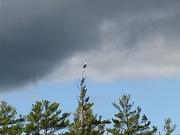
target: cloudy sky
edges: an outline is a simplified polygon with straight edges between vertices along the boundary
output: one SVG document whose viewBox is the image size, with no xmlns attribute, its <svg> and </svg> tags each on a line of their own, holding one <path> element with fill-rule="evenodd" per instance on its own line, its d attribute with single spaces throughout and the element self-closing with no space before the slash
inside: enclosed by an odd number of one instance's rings
<svg viewBox="0 0 180 135">
<path fill-rule="evenodd" d="M 160 104 L 154 110 L 157 114 L 150 114 L 153 120 L 162 122 L 163 117 L 158 119 L 157 115 L 162 113 L 156 109 L 162 110 L 166 108 L 164 102 L 167 101 L 167 96 L 172 95 L 169 98 L 173 105 L 178 102 L 173 96 L 180 94 L 178 90 L 180 87 L 178 83 L 180 76 L 180 26 L 180 1 L 176 0 L 172 1 L 166 0 L 148 0 L 150 1 L 140 0 L 107 0 L 45 0 L 0 0 L 0 85 L 1 99 L 9 101 L 21 109 L 22 96 L 29 104 L 38 99 L 48 98 L 54 100 L 66 102 L 67 98 L 60 97 L 61 89 L 67 89 L 62 92 L 66 95 L 77 97 L 77 91 L 70 90 L 76 88 L 76 84 L 81 73 L 81 67 L 84 62 L 88 62 L 87 77 L 89 81 L 90 88 L 94 89 L 90 93 L 99 106 L 102 103 L 110 103 L 103 97 L 109 95 L 108 91 L 114 90 L 113 101 L 118 97 L 114 95 L 126 92 L 134 96 L 135 101 L 141 103 L 139 96 L 144 100 L 142 105 L 147 111 L 152 109 L 151 99 L 155 96 L 151 93 L 157 92 L 157 97 L 161 96 L 163 101 L 156 100 Z M 180 124 L 176 119 L 179 112 L 175 106 L 170 109 L 176 110 L 168 113 Z M 99 97 L 97 90 L 100 88 L 105 89 L 104 96 L 99 93 Z M 49 93 L 53 93 L 52 97 L 48 97 Z M 73 99 L 72 103 L 77 103 Z M 124 92 L 120 89 L 126 89 Z M 56 89 L 52 92 L 52 88 Z M 166 113 L 162 116 L 166 117 Z M 68 107 L 68 104 L 63 105 Z M 138 90 L 140 89 L 140 95 Z"/>
</svg>

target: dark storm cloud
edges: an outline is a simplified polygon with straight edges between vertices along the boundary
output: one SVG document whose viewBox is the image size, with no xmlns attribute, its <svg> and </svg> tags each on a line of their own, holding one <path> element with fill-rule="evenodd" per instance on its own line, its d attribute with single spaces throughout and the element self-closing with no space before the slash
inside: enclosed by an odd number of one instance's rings
<svg viewBox="0 0 180 135">
<path fill-rule="evenodd" d="M 10 86 L 16 85 L 20 85 L 30 81 L 34 81 L 39 79 L 46 75 L 54 69 L 56 65 L 61 64 L 65 58 L 71 56 L 75 52 L 90 48 L 98 43 L 98 40 L 95 31 L 96 24 L 96 20 L 92 21 L 89 21 L 89 16 L 91 20 L 93 18 L 84 12 L 80 11 L 81 6 L 79 7 L 75 3 L 56 1 L 25 1 L 2 1 L 0 11 L 0 29 L 1 27 L 0 36 L 0 64 L 1 62 L 0 71 L 0 85 L 5 87 Z"/>
<path fill-rule="evenodd" d="M 178 25 L 180 24 L 180 20 L 178 17 L 180 14 L 179 5 L 180 7 L 180 2 L 162 0 L 158 1 L 152 0 L 153 1 L 136 0 L 132 1 L 128 0 L 116 0 L 112 1 L 106 0 L 98 0 L 100 1 L 92 0 L 70 0 L 15 0 L 17 1 L 9 0 L 2 0 L 0 3 L 0 87 L 7 87 L 20 86 L 30 82 L 37 81 L 55 70 L 57 66 L 62 64 L 66 59 L 78 53 L 92 50 L 96 50 L 102 47 L 101 39 L 102 35 L 100 28 L 104 21 L 109 21 L 115 23 L 116 27 L 114 33 L 117 38 L 123 39 L 123 44 L 115 47 L 131 48 L 136 47 L 139 41 L 153 34 L 160 34 L 169 37 L 178 37 L 180 31 Z"/>
</svg>

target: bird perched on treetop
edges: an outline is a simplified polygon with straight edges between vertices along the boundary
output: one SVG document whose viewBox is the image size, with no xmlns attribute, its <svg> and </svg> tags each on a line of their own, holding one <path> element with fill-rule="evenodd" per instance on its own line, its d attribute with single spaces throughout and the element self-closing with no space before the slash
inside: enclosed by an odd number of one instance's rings
<svg viewBox="0 0 180 135">
<path fill-rule="evenodd" d="M 84 63 L 83 68 L 84 70 L 87 66 L 87 63 Z"/>
</svg>

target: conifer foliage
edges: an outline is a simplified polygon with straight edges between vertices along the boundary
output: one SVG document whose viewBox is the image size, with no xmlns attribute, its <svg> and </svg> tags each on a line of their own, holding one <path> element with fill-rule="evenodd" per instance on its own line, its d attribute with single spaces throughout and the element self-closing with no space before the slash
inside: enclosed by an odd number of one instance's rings
<svg viewBox="0 0 180 135">
<path fill-rule="evenodd" d="M 67 118 L 69 117 L 69 113 L 63 113 L 61 116 L 61 110 L 57 108 L 59 108 L 59 104 L 55 102 L 51 103 L 49 101 L 45 100 L 40 102 L 39 101 L 35 103 L 32 107 L 32 108 L 31 112 L 27 115 L 27 123 L 25 128 L 25 132 L 29 135 L 54 135 L 58 130 L 58 133 L 60 129 L 63 129 L 67 127 L 69 123 L 69 121 Z"/>
<path fill-rule="evenodd" d="M 165 119 L 165 126 L 164 124 L 165 135 L 171 135 L 171 133 L 175 130 L 176 126 L 177 125 L 172 124 L 172 122 L 170 118 L 166 118 L 168 119 Z"/>
<path fill-rule="evenodd" d="M 79 87 L 80 92 L 78 100 L 78 104 L 76 109 L 74 113 L 74 118 L 70 124 L 69 118 L 70 114 L 68 113 L 63 113 L 59 108 L 59 103 L 55 102 L 51 102 L 47 100 L 37 101 L 32 107 L 31 111 L 25 116 L 17 115 L 16 109 L 10 105 L 7 104 L 7 102 L 3 101 L 0 104 L 0 135 L 25 135 L 23 134 L 30 135 L 106 135 L 104 134 L 111 135 L 153 135 L 157 133 L 157 128 L 154 126 L 150 126 L 150 122 L 145 115 L 141 114 L 141 107 L 134 108 L 134 103 L 130 102 L 130 95 L 124 95 L 119 98 L 119 103 L 113 103 L 114 108 L 118 111 L 114 116 L 111 123 L 109 120 L 103 120 L 101 116 L 94 115 L 93 111 L 93 107 L 94 103 L 90 102 L 88 96 L 86 96 L 87 90 L 85 83 L 85 79 L 84 74 L 86 67 L 84 64 L 83 69 L 82 76 Z M 170 118 L 165 120 L 164 129 L 163 135 L 168 135 L 172 135 L 176 127 L 172 122 Z M 110 128 L 105 128 L 106 124 L 111 124 Z M 158 133 L 160 135 L 162 135 L 159 131 Z"/>
<path fill-rule="evenodd" d="M 78 106 L 75 113 L 74 114 L 74 120 L 72 124 L 70 125 L 69 132 L 68 134 L 71 135 L 103 135 L 103 134 L 105 131 L 105 124 L 111 123 L 107 120 L 102 120 L 102 117 L 97 118 L 97 117 L 98 116 L 93 114 L 92 106 L 93 108 L 93 103 L 89 102 L 89 97 L 86 97 L 86 93 L 87 91 L 85 83 L 85 79 L 83 76 L 80 82 L 80 95 L 78 101 Z"/>
<path fill-rule="evenodd" d="M 24 119 L 20 114 L 19 118 L 16 118 L 17 113 L 15 108 L 10 105 L 6 104 L 8 103 L 4 101 L 2 101 L 0 105 L 0 134 L 3 135 L 20 135 L 23 131 L 23 125 Z"/>
<path fill-rule="evenodd" d="M 150 120 L 149 122 L 147 118 L 144 114 L 141 118 L 141 108 L 137 107 L 137 108 L 133 110 L 133 103 L 130 102 L 130 96 L 128 95 L 124 95 L 119 99 L 119 103 L 118 104 L 114 103 L 113 102 L 113 106 L 118 110 L 118 113 L 114 115 L 116 117 L 113 119 L 112 120 L 114 124 L 113 128 L 110 128 L 106 130 L 113 135 L 151 135 L 155 134 L 157 129 L 153 126 L 152 130 L 151 128 L 150 130 Z"/>
<path fill-rule="evenodd" d="M 174 131 L 176 127 L 176 125 L 172 124 L 172 122 L 170 118 L 167 118 L 166 120 L 165 118 L 164 131 L 165 132 L 164 135 L 171 135 Z M 160 132 L 159 135 L 162 135 Z"/>
</svg>

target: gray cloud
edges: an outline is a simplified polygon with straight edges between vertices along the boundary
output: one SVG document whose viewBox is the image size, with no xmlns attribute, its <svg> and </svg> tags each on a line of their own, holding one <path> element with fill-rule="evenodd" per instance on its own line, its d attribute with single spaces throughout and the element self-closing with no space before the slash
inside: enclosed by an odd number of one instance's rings
<svg viewBox="0 0 180 135">
<path fill-rule="evenodd" d="M 96 36 L 95 30 L 97 26 L 96 20 L 87 14 L 80 11 L 78 5 L 69 1 L 40 1 L 1 1 L 0 16 L 1 17 L 0 24 L 1 29 L 0 34 L 0 64 L 1 62 L 0 71 L 0 85 L 4 87 L 24 84 L 24 83 L 38 80 L 51 72 L 57 65 L 62 63 L 66 58 L 72 55 L 76 52 L 82 51 L 84 49 L 88 49 L 96 46 L 98 42 L 98 36 Z M 91 19 L 94 21 L 89 21 Z"/>
<path fill-rule="evenodd" d="M 139 60 L 143 61 L 137 65 L 143 67 L 146 59 L 141 60 L 138 56 L 136 52 L 150 52 L 154 50 L 146 49 L 151 47 L 150 42 L 156 42 L 151 46 L 156 49 L 156 44 L 157 38 L 161 38 L 165 42 L 169 42 L 161 45 L 168 50 L 172 51 L 179 49 L 178 44 L 178 40 L 180 29 L 178 26 L 180 22 L 179 16 L 180 12 L 180 2 L 176 1 L 145 1 L 138 0 L 133 1 L 127 0 L 110 1 L 108 0 L 96 1 L 76 0 L 78 1 L 68 0 L 53 0 L 49 1 L 43 0 L 19 0 L 15 1 L 7 0 L 0 2 L 0 75 L 0 86 L 4 88 L 16 86 L 21 86 L 27 83 L 39 80 L 59 69 L 61 78 L 65 76 L 62 72 L 64 68 L 64 64 L 72 58 L 78 56 L 80 62 L 84 60 L 87 56 L 92 65 L 93 72 L 100 72 L 101 65 L 107 65 L 108 63 L 104 58 L 109 59 L 111 58 L 107 56 L 108 51 L 117 53 L 111 59 L 116 59 L 121 56 L 122 61 L 117 62 L 128 65 L 125 58 L 130 61 Z M 112 67 L 109 66 L 103 69 L 111 75 Z M 158 61 L 154 61 L 151 63 L 152 67 L 156 67 Z M 122 67 L 122 64 L 115 64 L 116 68 Z M 97 55 L 96 60 L 93 60 L 92 54 Z M 121 76 L 123 70 L 117 70 Z M 103 57 L 99 57 L 100 53 Z M 100 62 L 104 60 L 104 64 Z M 69 70 L 73 70 L 70 66 Z M 142 56 L 147 56 L 143 53 Z M 78 62 L 73 64 L 78 65 Z M 146 67 L 143 71 L 146 72 Z M 167 63 L 168 63 L 172 60 L 170 59 Z M 126 74 L 124 71 L 124 77 Z M 132 65 L 137 66 L 133 63 Z"/>
</svg>

